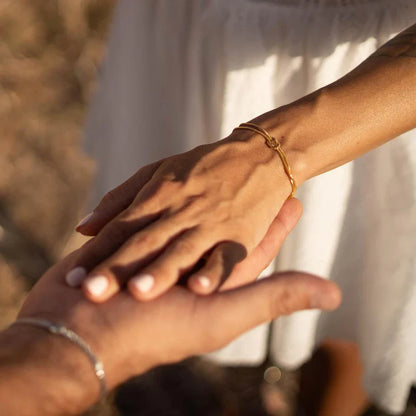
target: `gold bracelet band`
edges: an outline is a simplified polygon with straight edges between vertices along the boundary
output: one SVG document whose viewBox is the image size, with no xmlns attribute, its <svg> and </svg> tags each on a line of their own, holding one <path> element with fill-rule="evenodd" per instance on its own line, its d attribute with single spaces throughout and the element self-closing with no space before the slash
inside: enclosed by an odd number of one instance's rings
<svg viewBox="0 0 416 416">
<path fill-rule="evenodd" d="M 265 138 L 267 146 L 274 150 L 278 153 L 283 165 L 286 174 L 290 182 L 292 189 L 290 196 L 290 198 L 294 198 L 297 188 L 296 182 L 291 171 L 291 169 L 284 151 L 283 150 L 280 143 L 273 137 L 263 128 L 252 123 L 243 123 L 234 129 L 235 130 L 241 129 L 245 130 L 249 130 L 258 134 Z"/>
</svg>

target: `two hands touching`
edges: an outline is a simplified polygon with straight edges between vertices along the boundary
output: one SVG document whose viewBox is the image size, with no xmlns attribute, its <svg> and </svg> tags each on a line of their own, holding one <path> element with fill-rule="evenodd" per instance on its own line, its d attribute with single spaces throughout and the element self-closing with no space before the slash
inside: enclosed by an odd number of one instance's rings
<svg viewBox="0 0 416 416">
<path fill-rule="evenodd" d="M 303 309 L 318 308 L 332 311 L 340 303 L 340 293 L 335 284 L 307 274 L 294 272 L 280 273 L 250 284 L 275 256 L 284 240 L 299 219 L 302 209 L 299 201 L 292 199 L 286 202 L 257 246 L 228 273 L 227 289 L 203 297 L 180 285 L 175 285 L 151 302 L 140 302 L 124 290 L 114 290 L 107 301 L 96 303 L 86 299 L 82 291 L 67 284 L 65 277 L 77 262 L 90 254 L 94 240 L 56 265 L 42 277 L 29 295 L 18 318 L 41 318 L 60 323 L 71 329 L 87 341 L 96 355 L 102 360 L 107 376 L 107 382 L 110 389 L 134 375 L 139 374 L 157 365 L 177 361 L 189 356 L 208 352 L 220 348 L 245 331 L 263 322 Z M 69 343 L 35 328 L 13 326 L 0 334 L 0 372 L 8 382 L 0 382 L 0 410 L 6 414 L 39 415 L 77 414 L 89 407 L 97 399 L 99 392 L 98 384 L 84 355 Z M 25 403 L 9 399 L 17 394 L 25 394 Z M 110 204 L 107 219 L 114 215 L 116 208 Z M 21 367 L 18 353 L 23 353 L 25 366 Z M 8 344 L 14 347 L 9 351 L 1 347 Z M 44 369 L 40 383 L 39 368 Z M 20 383 L 23 376 L 25 384 Z"/>
<path fill-rule="evenodd" d="M 153 299 L 165 292 L 177 282 L 185 280 L 192 291 L 199 294 L 210 294 L 220 287 L 223 290 L 239 286 L 255 279 L 277 253 L 278 249 L 259 258 L 257 275 L 245 271 L 245 262 L 254 251 L 266 251 L 272 247 L 271 236 L 275 227 L 287 227 L 288 232 L 294 225 L 287 208 L 276 217 L 290 193 L 291 187 L 278 155 L 265 145 L 263 137 L 244 131 L 237 131 L 227 138 L 212 144 L 200 146 L 188 152 L 174 156 L 144 167 L 124 183 L 107 194 L 97 208 L 76 229 L 86 235 L 96 235 L 77 258 L 67 276 L 67 283 L 74 286 L 82 285 L 86 295 L 91 301 L 104 302 L 126 285 L 133 296 L 140 300 Z M 299 209 L 297 203 L 289 204 L 295 212 Z"/>
<path fill-rule="evenodd" d="M 269 149 L 260 137 L 240 131 L 225 139 L 144 167 L 131 178 L 107 195 L 97 209 L 77 228 L 82 234 L 96 236 L 82 248 L 52 268 L 38 283 L 28 297 L 20 313 L 22 318 L 43 318 L 63 324 L 83 337 L 102 360 L 106 370 L 109 388 L 156 365 L 217 349 L 248 329 L 282 315 L 309 308 L 335 309 L 340 301 L 340 292 L 333 283 L 302 273 L 279 273 L 252 283 L 277 253 L 283 241 L 300 217 L 300 203 L 294 199 L 286 201 L 291 189 L 277 154 Z M 415 25 L 389 42 L 342 79 L 293 103 L 260 116 L 257 121 L 280 139 L 299 185 L 307 179 L 348 162 L 415 126 L 416 116 L 412 99 L 415 93 L 415 60 L 407 47 L 415 39 Z M 98 397 L 98 386 L 85 357 L 71 344 L 34 328 L 13 326 L 0 334 L 0 414 L 55 416 L 59 414 L 77 414 L 89 406 Z"/>
</svg>

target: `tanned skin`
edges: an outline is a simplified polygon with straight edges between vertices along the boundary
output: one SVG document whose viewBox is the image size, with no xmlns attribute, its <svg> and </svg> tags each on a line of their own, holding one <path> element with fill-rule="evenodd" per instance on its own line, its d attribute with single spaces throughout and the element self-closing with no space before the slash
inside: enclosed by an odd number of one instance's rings
<svg viewBox="0 0 416 416">
<path fill-rule="evenodd" d="M 232 269 L 255 248 L 292 190 L 278 154 L 266 146 L 262 137 L 249 131 L 236 130 L 227 138 L 160 161 L 144 167 L 124 183 L 107 194 L 88 220 L 77 228 L 83 234 L 96 236 L 87 249 L 74 262 L 73 267 L 90 275 L 83 283 L 85 295 L 94 302 L 104 302 L 120 290 L 126 283 L 133 296 L 142 301 L 154 299 L 176 283 L 183 274 L 191 275 L 187 282 L 190 289 L 199 294 L 210 294 L 220 286 L 222 290 L 240 285 L 238 280 L 229 280 Z M 264 114 L 250 121 L 263 127 L 281 142 L 298 185 L 313 177 L 348 162 L 381 145 L 416 126 L 416 24 L 396 36 L 341 79 L 297 101 Z M 90 286 L 97 277 L 108 282 L 99 293 L 92 291 Z M 146 279 L 146 291 L 139 283 Z"/>
</svg>

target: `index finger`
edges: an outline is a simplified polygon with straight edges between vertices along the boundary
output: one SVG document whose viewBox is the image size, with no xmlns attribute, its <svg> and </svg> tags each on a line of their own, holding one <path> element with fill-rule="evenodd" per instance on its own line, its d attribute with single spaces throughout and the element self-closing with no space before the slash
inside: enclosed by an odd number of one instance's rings
<svg viewBox="0 0 416 416">
<path fill-rule="evenodd" d="M 84 235 L 91 236 L 95 236 L 102 228 L 130 205 L 134 200 L 138 193 L 151 178 L 163 161 L 159 161 L 148 165 L 144 166 L 128 179 L 117 187 L 109 191 L 102 199 L 96 208 L 89 214 L 77 225 L 76 230 Z"/>
</svg>

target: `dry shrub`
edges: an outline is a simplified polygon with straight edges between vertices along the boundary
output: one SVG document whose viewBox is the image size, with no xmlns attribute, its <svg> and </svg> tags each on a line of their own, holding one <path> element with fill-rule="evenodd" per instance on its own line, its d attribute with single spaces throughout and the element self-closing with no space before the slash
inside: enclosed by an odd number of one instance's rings
<svg viewBox="0 0 416 416">
<path fill-rule="evenodd" d="M 83 206 L 91 177 L 92 164 L 80 150 L 80 141 L 86 106 L 93 90 L 97 69 L 102 59 L 109 20 L 115 2 L 111 0 L 0 0 L 0 224 L 0 270 L 8 272 L 0 275 L 0 292 L 15 294 L 6 301 L 4 295 L 0 299 L 0 311 L 14 303 L 19 303 L 21 297 L 14 293 L 13 284 L 20 290 L 32 282 L 57 257 L 71 232 Z M 0 323 L 4 324 L 9 318 L 8 314 Z"/>
</svg>

